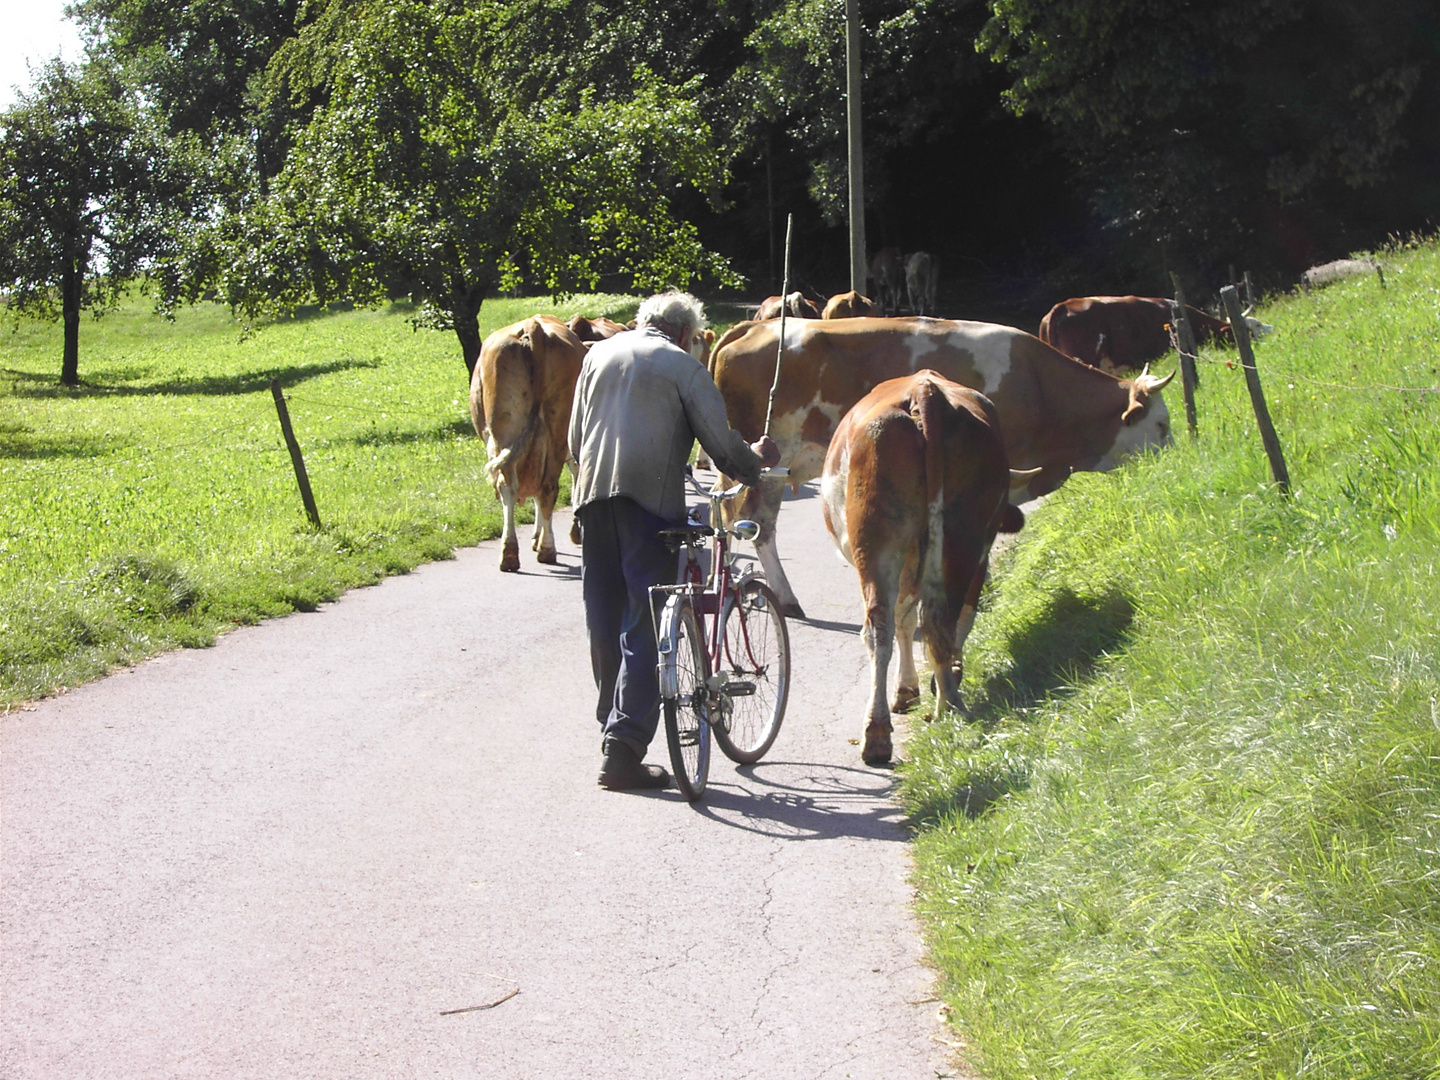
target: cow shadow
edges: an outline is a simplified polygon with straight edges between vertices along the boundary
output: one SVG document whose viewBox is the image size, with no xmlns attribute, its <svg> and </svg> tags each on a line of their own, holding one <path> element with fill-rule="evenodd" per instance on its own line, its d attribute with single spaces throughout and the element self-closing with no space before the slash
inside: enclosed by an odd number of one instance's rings
<svg viewBox="0 0 1440 1080">
<path fill-rule="evenodd" d="M 1052 594 L 1042 613 L 1008 641 L 1013 666 L 987 676 L 978 692 L 972 690 L 967 696 L 971 722 L 987 737 L 1003 720 L 1015 718 L 1041 702 L 1074 694 L 1094 673 L 1102 657 L 1123 649 L 1131 637 L 1136 606 L 1128 594 L 1117 588 L 1094 597 L 1083 597 L 1064 587 Z M 957 809 L 969 817 L 978 817 L 1006 795 L 1028 788 L 1030 771 L 1021 763 L 1006 758 L 989 771 L 970 774 L 963 783 L 911 810 L 912 826 L 935 820 L 946 811 Z"/>
<path fill-rule="evenodd" d="M 1053 592 L 1043 612 L 1008 642 L 1014 666 L 986 679 L 979 697 L 980 706 L 974 710 L 974 719 L 988 729 L 1003 716 L 1032 706 L 1047 698 L 1072 693 L 1076 687 L 1090 677 L 1101 657 L 1122 649 L 1131 636 L 1136 605 L 1127 593 L 1116 588 L 1094 597 L 1082 597 L 1066 587 Z"/>
</svg>

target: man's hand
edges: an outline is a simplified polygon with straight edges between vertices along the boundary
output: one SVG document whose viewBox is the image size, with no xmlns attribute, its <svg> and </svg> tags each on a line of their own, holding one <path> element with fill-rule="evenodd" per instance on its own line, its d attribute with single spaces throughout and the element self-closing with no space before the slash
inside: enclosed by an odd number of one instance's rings
<svg viewBox="0 0 1440 1080">
<path fill-rule="evenodd" d="M 776 466 L 780 459 L 780 452 L 778 446 L 769 435 L 765 435 L 751 445 L 751 449 L 761 458 L 761 468 L 770 468 Z"/>
</svg>

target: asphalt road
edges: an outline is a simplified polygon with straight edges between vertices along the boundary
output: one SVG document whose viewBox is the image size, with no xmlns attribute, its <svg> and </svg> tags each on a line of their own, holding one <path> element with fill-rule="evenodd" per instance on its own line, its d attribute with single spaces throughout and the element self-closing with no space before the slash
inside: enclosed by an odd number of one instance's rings
<svg viewBox="0 0 1440 1080">
<path fill-rule="evenodd" d="M 560 521 L 561 566 L 538 567 L 525 547 L 523 574 L 500 575 L 493 542 L 348 595 L 321 610 L 227 633 L 213 649 L 174 652 L 0 720 L 0 1074 L 8 1080 L 71 1078 L 664 1078 L 925 1078 L 957 1074 L 910 906 L 910 857 L 890 771 L 866 768 L 858 757 L 867 678 L 857 581 L 827 541 L 813 487 L 786 504 L 780 541 L 789 574 L 813 622 L 791 622 L 794 681 L 785 726 L 765 762 L 741 771 L 717 753 L 705 800 L 692 806 L 676 793 L 611 793 L 598 788 L 599 742 L 583 627 L 578 561 Z M 662 728 L 648 759 L 667 764 Z"/>
</svg>

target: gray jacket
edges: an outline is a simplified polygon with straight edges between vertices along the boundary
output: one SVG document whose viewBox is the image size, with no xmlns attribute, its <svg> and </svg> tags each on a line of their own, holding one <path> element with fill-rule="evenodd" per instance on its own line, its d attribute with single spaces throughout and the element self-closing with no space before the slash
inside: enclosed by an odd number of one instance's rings
<svg viewBox="0 0 1440 1080">
<path fill-rule="evenodd" d="M 592 346 L 585 360 L 577 384 L 569 431 L 569 450 L 580 466 L 572 501 L 576 510 L 596 500 L 625 495 L 656 515 L 677 522 L 685 517 L 684 470 L 696 438 L 724 474 L 753 484 L 759 482 L 760 460 L 741 435 L 729 427 L 723 398 L 705 367 L 654 328 L 625 331 Z"/>
</svg>

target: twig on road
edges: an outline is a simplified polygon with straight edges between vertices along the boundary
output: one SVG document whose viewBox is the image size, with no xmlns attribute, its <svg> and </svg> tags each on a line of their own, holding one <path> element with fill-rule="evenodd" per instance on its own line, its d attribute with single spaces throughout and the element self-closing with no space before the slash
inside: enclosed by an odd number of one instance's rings
<svg viewBox="0 0 1440 1080">
<path fill-rule="evenodd" d="M 494 1001 L 488 1003 L 448 1010 L 441 1010 L 440 1015 L 444 1016 L 492 1009 L 519 994 L 521 988 L 517 987 L 506 994 Z"/>
</svg>

